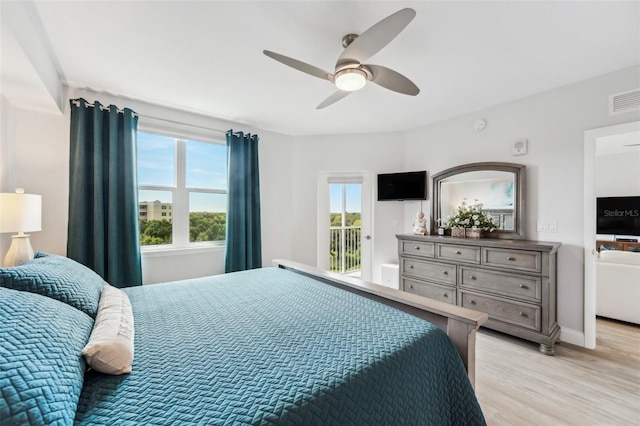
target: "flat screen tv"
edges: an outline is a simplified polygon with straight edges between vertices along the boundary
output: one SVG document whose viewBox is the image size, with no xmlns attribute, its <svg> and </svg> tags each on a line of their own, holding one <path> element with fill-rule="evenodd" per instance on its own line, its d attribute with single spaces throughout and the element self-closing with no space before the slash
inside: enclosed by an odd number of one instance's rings
<svg viewBox="0 0 640 426">
<path fill-rule="evenodd" d="M 597 234 L 628 235 L 640 235 L 640 196 L 628 196 L 626 197 L 605 197 L 597 198 Z"/>
<path fill-rule="evenodd" d="M 425 200 L 427 193 L 427 171 L 416 171 L 414 172 L 404 172 L 398 173 L 378 174 L 377 178 L 378 196 L 378 201 L 421 200 Z"/>
</svg>

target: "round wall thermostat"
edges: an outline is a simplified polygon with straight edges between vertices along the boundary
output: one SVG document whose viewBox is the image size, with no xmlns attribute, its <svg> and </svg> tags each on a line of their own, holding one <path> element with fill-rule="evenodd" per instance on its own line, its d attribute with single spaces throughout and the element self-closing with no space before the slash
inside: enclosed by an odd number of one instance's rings
<svg viewBox="0 0 640 426">
<path fill-rule="evenodd" d="M 475 121 L 473 126 L 474 130 L 479 131 L 484 129 L 486 125 L 486 121 L 481 119 Z"/>
</svg>

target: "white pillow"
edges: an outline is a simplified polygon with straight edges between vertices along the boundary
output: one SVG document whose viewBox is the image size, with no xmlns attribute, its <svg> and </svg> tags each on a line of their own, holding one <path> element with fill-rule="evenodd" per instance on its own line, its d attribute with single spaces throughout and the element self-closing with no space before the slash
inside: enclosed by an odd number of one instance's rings
<svg viewBox="0 0 640 426">
<path fill-rule="evenodd" d="M 134 338 L 134 329 L 132 309 L 128 296 L 121 290 L 109 285 L 105 285 L 101 294 L 94 326 L 88 342 L 82 351 L 89 366 L 100 372 L 116 375 L 130 373 L 134 352 L 133 342 Z"/>
</svg>

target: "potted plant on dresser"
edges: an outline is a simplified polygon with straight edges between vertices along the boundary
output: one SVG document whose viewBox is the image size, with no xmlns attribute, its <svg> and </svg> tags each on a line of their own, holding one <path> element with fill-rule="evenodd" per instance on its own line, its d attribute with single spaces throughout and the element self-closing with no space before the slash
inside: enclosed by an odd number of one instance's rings
<svg viewBox="0 0 640 426">
<path fill-rule="evenodd" d="M 444 219 L 447 228 L 451 229 L 451 236 L 456 237 L 461 237 L 478 238 L 482 237 L 482 233 L 485 231 L 491 232 L 496 229 L 496 225 L 493 221 L 491 217 L 482 211 L 482 204 L 475 200 L 475 204 L 468 204 L 466 197 L 457 209 Z"/>
</svg>

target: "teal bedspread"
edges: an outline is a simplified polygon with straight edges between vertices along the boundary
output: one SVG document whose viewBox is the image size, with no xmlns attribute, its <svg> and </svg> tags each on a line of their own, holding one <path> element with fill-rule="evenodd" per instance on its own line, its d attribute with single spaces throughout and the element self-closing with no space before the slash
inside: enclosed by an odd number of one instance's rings
<svg viewBox="0 0 640 426">
<path fill-rule="evenodd" d="M 135 323 L 135 356 L 132 373 L 124 376 L 109 376 L 91 371 L 86 375 L 75 424 L 220 424 L 415 425 L 473 425 L 486 423 L 457 352 L 446 335 L 432 324 L 376 302 L 283 269 L 265 268 L 232 274 L 127 289 L 133 308 Z"/>
</svg>

